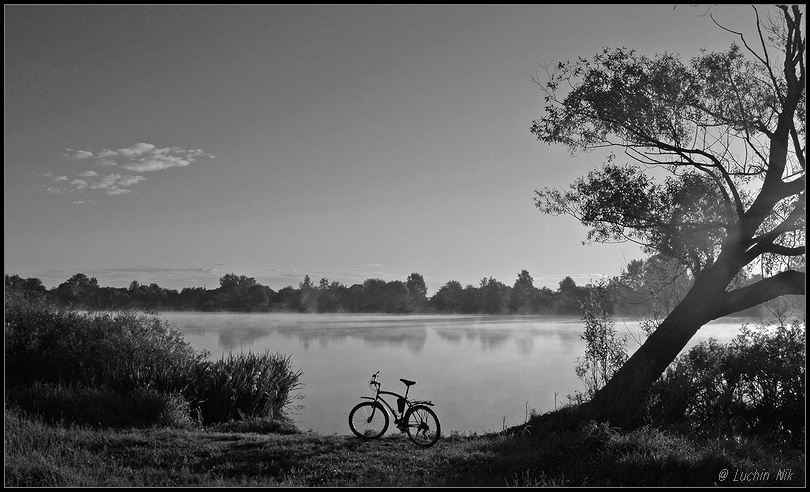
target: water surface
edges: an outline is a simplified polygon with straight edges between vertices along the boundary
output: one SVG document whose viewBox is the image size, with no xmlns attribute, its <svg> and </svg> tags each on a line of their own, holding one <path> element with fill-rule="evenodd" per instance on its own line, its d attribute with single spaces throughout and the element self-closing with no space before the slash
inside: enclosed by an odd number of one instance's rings
<svg viewBox="0 0 810 492">
<path fill-rule="evenodd" d="M 372 373 L 379 371 L 383 389 L 401 393 L 406 389 L 399 378 L 415 380 L 409 396 L 433 401 L 444 432 L 488 432 L 524 422 L 528 411 L 546 412 L 563 403 L 566 395 L 586 389 L 574 371 L 576 359 L 584 354 L 583 325 L 579 319 L 541 316 L 507 316 L 423 315 L 177 313 L 169 312 L 160 314 L 196 349 L 209 351 L 215 360 L 229 353 L 271 351 L 289 355 L 295 368 L 303 371 L 300 404 L 304 405 L 293 418 L 301 431 L 310 429 L 323 434 L 349 434 L 348 413 L 361 397 L 373 395 L 367 384 Z M 703 327 L 686 348 L 711 337 L 726 343 L 737 335 L 744 320 L 725 318 Z M 633 340 L 640 332 L 637 322 L 616 320 L 618 333 L 628 335 L 628 351 L 633 352 L 639 347 Z"/>
</svg>

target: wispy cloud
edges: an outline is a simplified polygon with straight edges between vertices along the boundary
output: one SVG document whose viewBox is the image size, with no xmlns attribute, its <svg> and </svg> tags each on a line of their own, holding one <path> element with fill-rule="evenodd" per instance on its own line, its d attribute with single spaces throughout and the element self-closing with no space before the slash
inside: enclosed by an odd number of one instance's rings
<svg viewBox="0 0 810 492">
<path fill-rule="evenodd" d="M 74 163 L 79 162 L 83 164 L 90 165 L 99 170 L 114 171 L 108 174 L 89 169 L 77 173 L 74 178 L 49 172 L 41 175 L 50 181 L 50 186 L 45 189 L 50 193 L 82 193 L 99 191 L 111 196 L 127 195 L 134 192 L 132 188 L 148 179 L 138 174 L 125 174 L 121 172 L 113 172 L 117 169 L 134 173 L 150 173 L 170 168 L 185 167 L 202 157 L 215 158 L 201 149 L 184 149 L 180 147 L 170 147 L 160 148 L 148 143 L 137 143 L 129 147 L 113 150 L 105 148 L 98 151 L 67 149 L 63 152 L 65 160 Z M 84 200 L 75 200 L 76 204 L 84 203 Z"/>
<path fill-rule="evenodd" d="M 106 175 L 99 174 L 91 171 L 87 171 L 79 174 L 79 176 L 93 179 L 70 179 L 65 176 L 58 176 L 51 173 L 45 173 L 41 176 L 48 178 L 53 186 L 46 188 L 49 193 L 58 193 L 81 192 L 88 190 L 99 190 L 110 196 L 127 194 L 132 192 L 131 187 L 147 179 L 141 176 L 112 174 Z M 81 201 L 77 201 L 73 203 L 81 203 Z"/>
<path fill-rule="evenodd" d="M 92 152 L 80 150 L 67 149 L 65 152 L 65 158 L 73 160 L 80 160 L 87 159 L 93 157 Z"/>
<path fill-rule="evenodd" d="M 146 143 L 138 143 L 130 147 L 116 150 L 104 149 L 97 154 L 96 164 L 103 167 L 119 166 L 130 171 L 139 172 L 151 172 L 174 167 L 185 167 L 192 163 L 198 157 L 215 157 L 199 149 L 190 150 L 177 147 L 157 148 L 153 145 Z"/>
</svg>

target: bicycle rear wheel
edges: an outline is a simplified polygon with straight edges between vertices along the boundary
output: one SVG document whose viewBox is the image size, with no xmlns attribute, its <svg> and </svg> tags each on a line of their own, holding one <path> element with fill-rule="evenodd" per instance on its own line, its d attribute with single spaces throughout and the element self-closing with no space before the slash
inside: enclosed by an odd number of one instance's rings
<svg viewBox="0 0 810 492">
<path fill-rule="evenodd" d="M 353 433 L 359 437 L 365 439 L 373 439 L 381 437 L 386 431 L 389 425 L 389 418 L 387 413 L 380 403 L 368 401 L 359 403 L 353 408 L 349 414 L 349 425 Z"/>
<path fill-rule="evenodd" d="M 418 405 L 409 409 L 404 419 L 407 424 L 407 433 L 410 439 L 416 444 L 422 447 L 429 447 L 435 444 L 438 440 L 440 436 L 440 423 L 435 413 L 428 407 L 424 405 Z"/>
</svg>

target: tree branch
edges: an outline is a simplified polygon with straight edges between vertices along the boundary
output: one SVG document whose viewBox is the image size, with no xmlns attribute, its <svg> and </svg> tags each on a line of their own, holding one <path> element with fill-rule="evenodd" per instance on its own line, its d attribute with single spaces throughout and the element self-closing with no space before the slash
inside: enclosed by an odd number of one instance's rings
<svg viewBox="0 0 810 492">
<path fill-rule="evenodd" d="M 742 288 L 730 292 L 726 292 L 716 302 L 719 309 L 717 317 L 727 316 L 784 295 L 806 295 L 805 285 L 806 273 L 790 270 L 778 274 Z"/>
<path fill-rule="evenodd" d="M 804 225 L 803 221 L 806 213 L 806 194 L 802 193 L 799 198 L 790 214 L 784 220 L 771 230 L 759 237 L 752 238 L 757 244 L 747 251 L 745 257 L 746 264 L 763 253 L 785 254 L 781 252 L 795 251 L 797 249 L 775 244 L 773 243 L 781 234 L 792 231 L 804 229 Z M 794 256 L 797 254 L 793 253 L 788 256 Z"/>
</svg>

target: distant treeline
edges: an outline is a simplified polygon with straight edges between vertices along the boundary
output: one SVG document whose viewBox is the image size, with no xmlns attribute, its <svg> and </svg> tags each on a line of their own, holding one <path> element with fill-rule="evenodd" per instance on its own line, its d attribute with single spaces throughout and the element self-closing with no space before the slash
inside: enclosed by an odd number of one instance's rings
<svg viewBox="0 0 810 492">
<path fill-rule="evenodd" d="M 213 289 L 190 287 L 179 290 L 162 288 L 154 283 L 147 285 L 134 281 L 126 288 L 100 287 L 96 278 L 79 273 L 52 289 L 47 289 L 37 277 L 24 279 L 17 275 L 5 275 L 5 290 L 25 291 L 28 296 L 45 297 L 55 305 L 92 310 L 121 310 L 266 312 L 339 313 L 507 314 L 580 315 L 582 304 L 595 289 L 593 285 L 578 286 L 571 277 L 564 277 L 556 291 L 545 287 L 535 287 L 529 271 L 521 270 L 511 287 L 491 277 L 482 279 L 478 285 L 466 285 L 454 280 L 449 281 L 429 298 L 422 274 L 413 273 L 404 281 L 386 281 L 374 278 L 349 286 L 323 278 L 316 284 L 307 275 L 297 288 L 288 286 L 276 291 L 259 283 L 253 278 L 231 273 L 220 277 L 220 287 Z M 634 260 L 621 276 L 606 280 L 614 314 L 647 316 L 672 309 L 690 282 L 688 278 L 667 273 L 655 258 L 648 260 Z"/>
</svg>

